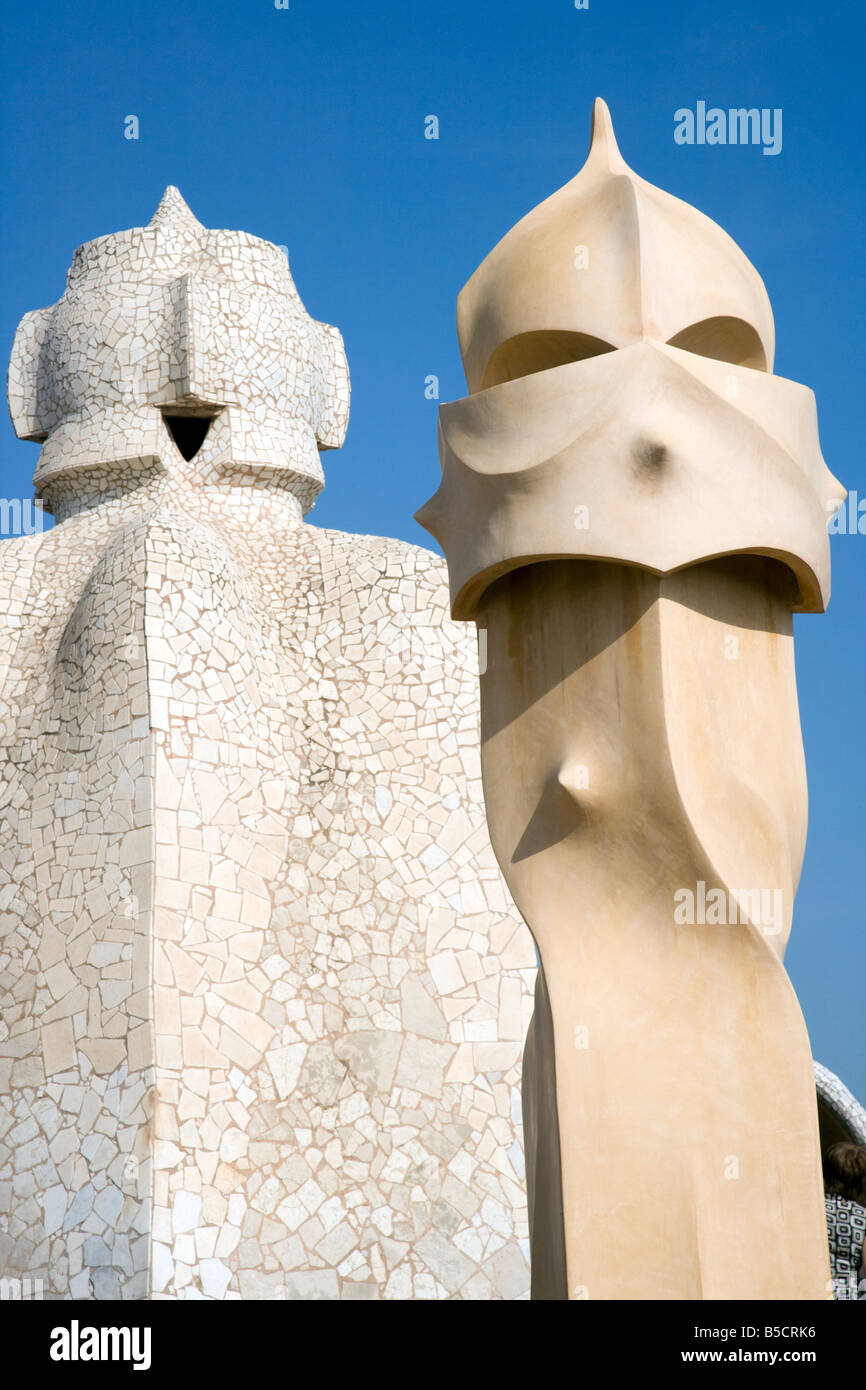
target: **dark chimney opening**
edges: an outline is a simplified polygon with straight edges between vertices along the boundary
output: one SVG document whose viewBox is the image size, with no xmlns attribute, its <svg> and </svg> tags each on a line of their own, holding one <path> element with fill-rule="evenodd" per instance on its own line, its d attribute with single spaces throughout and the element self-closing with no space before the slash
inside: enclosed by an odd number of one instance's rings
<svg viewBox="0 0 866 1390">
<path fill-rule="evenodd" d="M 212 416 L 183 415 L 164 414 L 163 417 L 168 430 L 175 444 L 185 460 L 189 461 L 196 455 L 205 440 L 213 418 Z"/>
</svg>

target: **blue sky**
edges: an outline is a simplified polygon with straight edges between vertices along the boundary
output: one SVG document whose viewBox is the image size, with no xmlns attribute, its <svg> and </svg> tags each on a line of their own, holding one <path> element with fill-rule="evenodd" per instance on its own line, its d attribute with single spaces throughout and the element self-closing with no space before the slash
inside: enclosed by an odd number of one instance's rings
<svg viewBox="0 0 866 1390">
<path fill-rule="evenodd" d="M 851 3 L 643 3 L 594 0 L 578 12 L 572 0 L 440 0 L 434 5 L 365 0 L 294 0 L 278 11 L 272 1 L 12 3 L 5 7 L 0 112 L 6 158 L 0 312 L 6 353 L 21 314 L 58 299 L 74 246 L 92 237 L 148 221 L 166 184 L 175 182 L 205 225 L 241 228 L 288 246 L 294 277 L 310 313 L 342 328 L 353 379 L 352 419 L 344 449 L 324 456 L 328 486 L 310 519 L 318 524 L 430 543 L 411 516 L 437 485 L 436 403 L 424 398 L 425 377 L 437 374 L 443 401 L 465 395 L 454 324 L 456 294 L 488 250 L 519 217 L 573 175 L 586 155 L 592 97 L 608 99 L 622 152 L 636 171 L 720 221 L 765 278 L 777 320 L 777 371 L 816 390 L 825 457 L 836 476 L 866 499 L 863 452 L 864 193 L 862 15 Z M 842 535 L 833 540 L 834 596 L 827 615 L 796 619 L 799 691 L 810 784 L 810 834 L 788 962 L 818 1056 L 866 1101 L 866 945 L 863 902 L 866 831 L 863 608 L 866 536 Z M 674 111 L 702 100 L 717 106 L 783 108 L 783 146 L 775 158 L 752 146 L 684 146 L 674 143 Z M 37 447 L 17 440 L 8 424 L 2 434 L 0 493 L 27 497 Z M 123 139 L 124 117 L 139 116 L 140 140 Z M 424 140 L 424 118 L 439 116 L 440 140 Z"/>
</svg>

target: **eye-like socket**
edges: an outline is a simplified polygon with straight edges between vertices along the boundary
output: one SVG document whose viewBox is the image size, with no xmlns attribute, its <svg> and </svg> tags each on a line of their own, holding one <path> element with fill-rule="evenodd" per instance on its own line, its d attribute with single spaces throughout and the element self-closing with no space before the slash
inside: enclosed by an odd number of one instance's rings
<svg viewBox="0 0 866 1390">
<path fill-rule="evenodd" d="M 591 335 L 563 330 L 538 330 L 517 335 L 499 346 L 491 357 L 484 372 L 481 390 L 572 362 L 583 360 L 616 350 L 613 345 Z M 728 316 L 718 316 L 690 325 L 669 339 L 669 345 L 708 358 L 762 371 L 767 371 L 766 355 L 757 331 L 744 320 Z"/>
<path fill-rule="evenodd" d="M 201 410 L 184 410 L 168 407 L 162 411 L 164 423 L 173 441 L 186 461 L 191 461 L 202 446 L 217 412 Z"/>
<path fill-rule="evenodd" d="M 517 335 L 499 346 L 489 360 L 482 381 L 483 389 L 572 362 L 593 357 L 616 350 L 612 345 L 590 335 L 562 330 L 539 330 Z"/>
<path fill-rule="evenodd" d="M 756 330 L 749 324 L 735 317 L 721 316 L 701 321 L 686 328 L 669 339 L 669 345 L 704 357 L 758 370 L 767 371 L 767 363 L 765 351 Z"/>
</svg>

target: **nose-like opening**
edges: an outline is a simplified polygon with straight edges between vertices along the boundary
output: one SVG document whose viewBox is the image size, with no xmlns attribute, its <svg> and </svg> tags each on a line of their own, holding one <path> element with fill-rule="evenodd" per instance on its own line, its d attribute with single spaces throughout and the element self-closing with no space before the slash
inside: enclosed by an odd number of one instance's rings
<svg viewBox="0 0 866 1390">
<path fill-rule="evenodd" d="M 184 459 L 188 461 L 194 458 L 202 446 L 204 442 L 214 418 L 214 414 L 178 414 L 165 411 L 163 417 L 168 432 Z"/>
</svg>

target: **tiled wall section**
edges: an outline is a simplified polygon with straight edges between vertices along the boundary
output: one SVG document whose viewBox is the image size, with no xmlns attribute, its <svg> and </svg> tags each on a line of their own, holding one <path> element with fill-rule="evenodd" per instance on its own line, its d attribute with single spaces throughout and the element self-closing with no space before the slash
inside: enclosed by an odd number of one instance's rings
<svg viewBox="0 0 866 1390">
<path fill-rule="evenodd" d="M 522 1298 L 529 1288 L 518 1082 L 536 960 L 528 934 L 509 899 L 487 839 L 478 763 L 477 657 L 468 631 L 448 621 L 444 563 L 412 546 L 309 528 L 289 505 L 275 518 L 256 489 L 184 494 L 156 482 L 154 494 L 97 505 L 40 538 L 5 544 L 6 764 L 2 828 L 4 983 L 10 991 L 0 1058 L 10 1078 L 3 1119 L 4 1273 L 42 1277 L 54 1296 L 264 1298 Z"/>
<path fill-rule="evenodd" d="M 2 804 L 0 809 L 3 1021 L 1 1046 L 0 1272 L 41 1278 L 46 1296 L 144 1297 L 149 1266 L 149 1112 L 151 1097 L 149 914 L 152 882 L 152 750 L 143 644 L 145 551 L 141 531 L 130 530 L 107 542 L 105 524 L 73 524 L 61 534 L 3 545 L 4 646 Z"/>
</svg>

